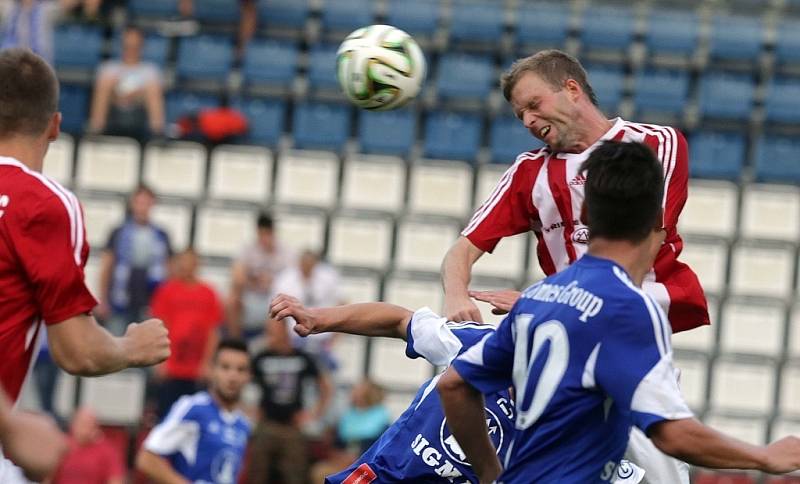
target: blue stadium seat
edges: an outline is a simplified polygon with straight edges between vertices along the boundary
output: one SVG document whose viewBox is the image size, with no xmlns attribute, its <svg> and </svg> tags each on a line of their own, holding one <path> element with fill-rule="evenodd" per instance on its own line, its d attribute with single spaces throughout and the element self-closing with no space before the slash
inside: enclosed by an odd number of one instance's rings
<svg viewBox="0 0 800 484">
<path fill-rule="evenodd" d="M 258 2 L 259 22 L 268 28 L 289 28 L 300 29 L 304 28 L 310 11 L 310 0 L 262 0 Z"/>
<path fill-rule="evenodd" d="M 100 61 L 103 45 L 102 31 L 98 28 L 72 24 L 57 28 L 54 35 L 54 61 L 57 69 L 94 69 Z"/>
<path fill-rule="evenodd" d="M 749 75 L 730 74 L 715 72 L 708 72 L 700 79 L 700 90 L 699 105 L 701 117 L 705 117 L 744 121 L 749 120 L 753 101 L 755 87 L 753 79 Z"/>
<path fill-rule="evenodd" d="M 233 107 L 241 111 L 248 119 L 249 130 L 245 137 L 246 142 L 260 145 L 273 146 L 277 145 L 284 130 L 284 126 L 286 110 L 286 103 L 280 100 L 256 99 L 237 99 L 232 104 Z"/>
<path fill-rule="evenodd" d="M 294 108 L 293 129 L 294 147 L 302 149 L 316 149 L 339 150 L 343 148 L 350 134 L 350 109 L 346 106 L 341 105 L 304 103 Z"/>
<path fill-rule="evenodd" d="M 768 85 L 765 103 L 765 118 L 767 122 L 788 123 L 800 123 L 800 80 L 788 78 L 776 78 Z"/>
<path fill-rule="evenodd" d="M 724 15 L 717 15 L 713 18 L 710 42 L 710 55 L 712 59 L 742 61 L 756 61 L 761 50 L 763 38 L 762 21 L 758 18 Z"/>
<path fill-rule="evenodd" d="M 312 89 L 338 89 L 338 82 L 336 74 L 336 52 L 339 47 L 335 45 L 317 44 L 310 48 L 309 53 L 309 64 L 307 76 Z"/>
<path fill-rule="evenodd" d="M 154 33 L 146 34 L 142 52 L 142 60 L 150 62 L 160 67 L 165 67 L 169 53 L 170 39 Z M 112 58 L 119 58 L 121 55 L 121 32 L 116 31 L 112 39 Z"/>
<path fill-rule="evenodd" d="M 437 112 L 429 115 L 425 125 L 425 137 L 423 151 L 423 156 L 429 158 L 475 161 L 481 141 L 482 127 L 483 123 L 480 117 L 476 115 L 446 112 Z"/>
<path fill-rule="evenodd" d="M 545 145 L 543 142 L 531 134 L 517 118 L 510 116 L 503 116 L 493 120 L 491 128 L 490 139 L 491 161 L 497 163 L 502 163 L 507 164 L 513 162 L 520 153 L 537 149 Z"/>
<path fill-rule="evenodd" d="M 692 136 L 689 143 L 690 151 L 690 175 L 693 177 L 732 180 L 736 181 L 740 178 L 745 159 L 745 138 L 740 133 L 724 132 L 700 131 Z"/>
<path fill-rule="evenodd" d="M 794 137 L 770 135 L 764 135 L 756 142 L 755 159 L 755 172 L 756 180 L 760 182 L 791 183 L 800 183 L 800 142 Z"/>
<path fill-rule="evenodd" d="M 505 17 L 505 11 L 501 3 L 480 1 L 462 2 L 456 1 L 452 7 L 452 15 L 450 25 L 450 39 L 455 42 L 486 42 L 497 43 L 502 36 Z"/>
<path fill-rule="evenodd" d="M 700 24 L 699 16 L 695 12 L 683 11 L 664 11 L 660 9 L 654 9 L 649 17 L 646 33 L 646 45 L 650 53 L 680 56 L 691 56 L 697 47 Z"/>
<path fill-rule="evenodd" d="M 373 2 L 369 0 L 337 0 L 333 2 L 329 1 L 324 3 L 322 14 L 322 25 L 324 30 L 330 32 L 338 32 L 349 33 L 359 28 L 373 24 Z"/>
<path fill-rule="evenodd" d="M 359 142 L 363 153 L 378 153 L 404 156 L 408 154 L 416 138 L 416 115 L 411 109 L 402 109 L 393 111 L 378 112 L 361 110 L 359 114 Z"/>
<path fill-rule="evenodd" d="M 296 76 L 296 69 L 299 52 L 296 44 L 261 39 L 250 41 L 245 53 L 242 70 L 244 82 L 248 85 L 266 84 L 286 87 L 290 86 Z"/>
<path fill-rule="evenodd" d="M 792 64 L 796 64 L 800 63 L 800 21 L 794 20 L 787 20 L 782 22 L 777 30 L 777 35 L 775 47 L 775 55 L 776 61 L 779 65 Z"/>
<path fill-rule="evenodd" d="M 238 24 L 240 15 L 239 3 L 228 0 L 194 0 L 194 16 L 199 22 L 210 24 Z"/>
<path fill-rule="evenodd" d="M 634 103 L 637 112 L 651 112 L 666 113 L 678 115 L 682 114 L 687 101 L 689 85 L 689 74 L 685 71 L 649 70 L 639 72 L 635 79 Z"/>
<path fill-rule="evenodd" d="M 625 76 L 621 68 L 604 67 L 596 66 L 587 66 L 588 81 L 594 90 L 599 102 L 600 108 L 608 114 L 616 114 L 621 100 L 625 81 Z"/>
<path fill-rule="evenodd" d="M 413 35 L 420 35 L 429 37 L 433 35 L 438 27 L 440 16 L 440 6 L 438 0 L 390 0 L 388 5 L 387 18 L 387 23 L 401 29 Z"/>
<path fill-rule="evenodd" d="M 174 123 L 181 117 L 185 115 L 193 114 L 204 108 L 216 107 L 220 105 L 219 99 L 215 96 L 207 94 L 198 94 L 183 92 L 170 92 L 166 98 L 166 117 L 167 123 Z"/>
<path fill-rule="evenodd" d="M 591 6 L 585 12 L 580 36 L 583 50 L 589 52 L 596 50 L 610 50 L 623 51 L 628 49 L 635 32 L 635 21 L 632 9 L 621 6 L 607 7 Z"/>
<path fill-rule="evenodd" d="M 563 47 L 566 41 L 570 23 L 570 13 L 568 5 L 561 3 L 545 3 L 536 5 L 522 4 L 516 14 L 516 36 L 515 43 L 519 48 L 531 45 L 547 45 L 555 47 Z"/>
<path fill-rule="evenodd" d="M 230 72 L 233 62 L 233 45 L 227 37 L 206 35 L 201 35 L 194 37 L 184 38 L 179 41 L 176 70 L 179 78 L 185 80 L 192 80 L 224 82 Z"/>
<path fill-rule="evenodd" d="M 495 80 L 493 62 L 488 56 L 479 56 L 464 54 L 444 54 L 438 64 L 439 75 L 436 83 L 438 95 L 441 99 L 474 99 L 479 100 L 487 98 Z"/>
<path fill-rule="evenodd" d="M 59 110 L 62 115 L 61 129 L 66 132 L 73 135 L 81 135 L 88 116 L 88 110 L 89 92 L 88 88 L 70 85 L 62 85 L 60 89 L 59 102 Z"/>
<path fill-rule="evenodd" d="M 174 17 L 179 14 L 178 7 L 178 0 L 129 0 L 128 4 L 128 8 L 134 17 L 141 17 L 164 18 Z"/>
</svg>

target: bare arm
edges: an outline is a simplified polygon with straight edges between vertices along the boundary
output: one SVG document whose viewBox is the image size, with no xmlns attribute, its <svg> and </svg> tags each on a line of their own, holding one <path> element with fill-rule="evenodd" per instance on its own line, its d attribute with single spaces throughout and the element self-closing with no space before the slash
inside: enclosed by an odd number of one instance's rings
<svg viewBox="0 0 800 484">
<path fill-rule="evenodd" d="M 160 320 L 154 319 L 129 325 L 124 336 L 116 338 L 98 324 L 91 315 L 78 315 L 61 322 L 47 326 L 49 344 L 51 353 L 56 363 L 68 373 L 86 376 L 93 376 L 111 373 L 130 367 L 149 366 L 165 360 L 170 355 L 169 342 L 166 329 Z"/>
<path fill-rule="evenodd" d="M 329 332 L 337 332 L 368 336 L 381 336 L 401 339 L 405 340 L 407 327 L 413 313 L 405 308 L 382 302 L 353 304 L 326 308 L 318 308 L 310 309 L 306 308 L 294 297 L 281 294 L 273 299 L 270 309 L 270 316 L 274 319 L 283 319 L 287 317 L 293 317 L 297 323 L 294 330 L 301 336 Z"/>
<path fill-rule="evenodd" d="M 314 409 L 313 412 L 314 417 L 318 419 L 323 418 L 327 410 L 331 400 L 333 392 L 333 388 L 330 377 L 327 374 L 321 373 L 317 379 L 319 390 L 319 397 Z"/>
<path fill-rule="evenodd" d="M 145 101 L 149 122 L 149 126 L 152 133 L 156 134 L 160 134 L 164 132 L 165 118 L 164 97 L 161 82 L 150 82 L 145 88 Z"/>
<path fill-rule="evenodd" d="M 102 132 L 105 128 L 111 101 L 111 96 L 116 79 L 107 75 L 100 75 L 96 81 L 93 94 L 89 122 L 89 131 L 95 133 Z"/>
<path fill-rule="evenodd" d="M 447 422 L 451 432 L 467 457 L 467 461 L 472 465 L 481 483 L 491 483 L 502 473 L 502 468 L 493 445 L 489 437 L 484 410 L 484 399 L 482 394 L 476 389 L 464 381 L 453 367 L 449 367 L 442 377 L 437 385 Z"/>
<path fill-rule="evenodd" d="M 95 310 L 96 314 L 102 319 L 110 317 L 109 296 L 113 269 L 115 262 L 115 257 L 112 251 L 108 250 L 104 250 L 101 256 L 100 262 L 99 279 L 99 293 L 97 296 L 99 300 L 99 305 Z"/>
<path fill-rule="evenodd" d="M 227 327 L 229 334 L 235 337 L 241 336 L 242 332 L 242 295 L 246 281 L 246 270 L 243 264 L 236 260 L 231 267 L 231 287 L 229 293 L 227 308 Z"/>
<path fill-rule="evenodd" d="M 136 459 L 136 468 L 151 480 L 158 484 L 189 484 L 189 481 L 179 474 L 172 468 L 167 460 L 156 454 L 145 449 L 140 449 Z"/>
<path fill-rule="evenodd" d="M 444 258 L 441 269 L 443 286 L 445 294 L 445 315 L 448 319 L 456 321 L 475 321 L 482 322 L 482 317 L 476 305 L 471 300 L 468 293 L 468 287 L 471 280 L 471 272 L 473 264 L 485 253 L 466 238 L 462 236 L 450 248 Z"/>
</svg>

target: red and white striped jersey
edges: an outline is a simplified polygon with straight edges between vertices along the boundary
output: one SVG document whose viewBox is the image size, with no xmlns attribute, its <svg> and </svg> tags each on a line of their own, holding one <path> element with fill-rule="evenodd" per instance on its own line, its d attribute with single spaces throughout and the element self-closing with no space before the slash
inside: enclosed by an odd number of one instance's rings
<svg viewBox="0 0 800 484">
<path fill-rule="evenodd" d="M 490 196 L 476 212 L 462 233 L 478 248 L 491 253 L 501 238 L 533 230 L 538 240 L 537 254 L 542 270 L 549 276 L 574 262 L 587 251 L 588 229 L 580 220 L 584 194 L 585 177 L 577 172 L 592 150 L 606 140 L 642 142 L 652 148 L 663 165 L 665 184 L 663 204 L 666 238 L 644 287 L 668 312 L 674 333 L 710 323 L 704 292 L 694 272 L 686 265 L 677 260 L 684 244 L 677 230 L 677 222 L 687 197 L 688 169 L 688 150 L 685 138 L 679 131 L 670 127 L 635 123 L 616 118 L 612 127 L 598 142 L 581 153 L 553 153 L 546 147 L 519 155 L 516 161 L 505 173 Z"/>
<path fill-rule="evenodd" d="M 4 352 L 0 365 L 0 381 L 9 398 L 16 401 L 35 354 L 37 340 L 43 324 L 58 323 L 77 315 L 89 312 L 97 303 L 85 285 L 83 269 L 90 251 L 85 239 L 82 209 L 75 195 L 51 179 L 30 169 L 15 159 L 0 156 L 0 351 Z"/>
</svg>

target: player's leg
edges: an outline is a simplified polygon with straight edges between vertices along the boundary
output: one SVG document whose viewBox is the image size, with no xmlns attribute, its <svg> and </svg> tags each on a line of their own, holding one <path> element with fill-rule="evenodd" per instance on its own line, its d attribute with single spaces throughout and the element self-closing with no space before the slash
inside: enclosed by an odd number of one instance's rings
<svg viewBox="0 0 800 484">
<path fill-rule="evenodd" d="M 281 445 L 277 452 L 279 453 L 275 464 L 279 470 L 284 484 L 306 484 L 309 472 L 308 453 L 305 437 L 299 429 L 292 425 L 275 425 L 279 428 Z"/>
<path fill-rule="evenodd" d="M 252 435 L 247 448 L 247 469 L 245 482 L 249 484 L 260 484 L 268 482 L 272 457 L 270 447 L 273 439 L 268 430 L 266 422 L 262 421 L 256 427 Z"/>
<path fill-rule="evenodd" d="M 631 432 L 628 446 L 625 457 L 646 471 L 642 484 L 689 484 L 689 465 L 662 453 L 642 431 L 634 427 Z"/>
</svg>

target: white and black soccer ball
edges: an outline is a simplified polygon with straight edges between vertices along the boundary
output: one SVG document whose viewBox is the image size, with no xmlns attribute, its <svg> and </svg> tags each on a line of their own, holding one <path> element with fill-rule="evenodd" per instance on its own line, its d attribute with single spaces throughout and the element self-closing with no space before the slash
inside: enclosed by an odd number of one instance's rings
<svg viewBox="0 0 800 484">
<path fill-rule="evenodd" d="M 388 25 L 373 25 L 356 30 L 346 37 L 337 51 L 337 75 L 341 88 L 350 101 L 362 108 L 372 110 L 390 110 L 402 106 L 418 94 L 426 74 L 426 62 L 418 43 L 406 32 Z"/>
</svg>

